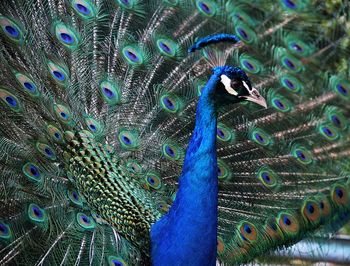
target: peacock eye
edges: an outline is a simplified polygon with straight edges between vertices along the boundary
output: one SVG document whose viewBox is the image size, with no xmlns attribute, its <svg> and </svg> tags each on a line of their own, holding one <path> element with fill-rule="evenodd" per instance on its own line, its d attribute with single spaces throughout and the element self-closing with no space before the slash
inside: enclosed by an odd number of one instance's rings
<svg viewBox="0 0 350 266">
<path fill-rule="evenodd" d="M 242 82 L 243 81 L 239 80 L 232 79 L 230 84 L 231 88 L 237 88 L 242 87 Z"/>
</svg>

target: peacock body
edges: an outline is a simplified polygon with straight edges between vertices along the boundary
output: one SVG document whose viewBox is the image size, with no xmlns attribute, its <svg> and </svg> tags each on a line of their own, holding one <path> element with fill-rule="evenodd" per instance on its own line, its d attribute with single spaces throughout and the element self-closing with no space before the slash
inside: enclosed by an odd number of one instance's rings
<svg viewBox="0 0 350 266">
<path fill-rule="evenodd" d="M 349 142 L 349 93 L 348 44 L 349 3 L 338 2 L 333 10 L 329 2 L 298 0 L 264 1 L 223 1 L 201 0 L 192 1 L 86 0 L 7 0 L 0 3 L 1 48 L 0 95 L 1 202 L 0 213 L 0 265 L 122 265 L 215 265 L 216 261 L 229 265 L 245 263 L 269 251 L 291 245 L 301 239 L 335 231 L 350 219 Z"/>
</svg>

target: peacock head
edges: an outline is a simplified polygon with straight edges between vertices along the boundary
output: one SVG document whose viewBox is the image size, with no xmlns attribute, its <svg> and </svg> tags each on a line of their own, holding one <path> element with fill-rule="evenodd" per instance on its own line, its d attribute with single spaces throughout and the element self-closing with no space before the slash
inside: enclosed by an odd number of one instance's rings
<svg viewBox="0 0 350 266">
<path fill-rule="evenodd" d="M 218 84 L 217 92 L 221 102 L 234 103 L 246 101 L 250 101 L 267 108 L 266 100 L 261 96 L 257 89 L 253 88 L 250 81 L 248 77 L 244 71 L 238 67 L 223 66 L 213 68 L 214 73 L 220 77 L 220 81 Z"/>
</svg>

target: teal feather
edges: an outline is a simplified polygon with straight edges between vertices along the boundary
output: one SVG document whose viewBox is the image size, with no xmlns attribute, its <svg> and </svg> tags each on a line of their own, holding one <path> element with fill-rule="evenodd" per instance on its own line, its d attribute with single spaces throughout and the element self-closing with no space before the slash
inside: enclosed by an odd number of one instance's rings
<svg viewBox="0 0 350 266">
<path fill-rule="evenodd" d="M 0 2 L 0 180 L 0 265 L 146 265 L 152 263 L 150 230 L 181 200 L 178 190 L 181 174 L 189 173 L 193 162 L 184 167 L 187 149 L 194 129 L 197 102 L 207 95 L 204 89 L 215 66 L 239 66 L 248 76 L 251 84 L 267 102 L 266 110 L 251 102 L 228 102 L 231 96 L 222 84 L 216 86 L 214 106 L 217 123 L 211 135 L 216 146 L 217 166 L 214 171 L 218 181 L 217 260 L 224 265 L 245 264 L 271 251 L 282 249 L 302 239 L 321 235 L 328 237 L 350 219 L 350 182 L 348 178 L 350 95 L 348 24 L 349 3 L 345 1 L 287 0 L 276 1 L 152 0 L 80 0 L 60 1 L 38 0 L 22 1 L 15 0 Z M 225 42 L 205 47 L 202 52 L 185 53 L 199 38 L 218 33 L 236 34 L 242 41 L 233 46 Z M 190 179 L 192 183 L 186 189 L 191 197 L 202 189 L 201 183 Z M 195 242 L 185 248 L 191 255 L 204 253 L 203 248 Z M 203 155 L 197 160 L 204 165 L 193 177 L 208 172 Z M 192 236 L 190 230 L 174 236 L 179 239 Z M 193 222 L 199 217 L 205 218 L 198 210 L 193 212 Z M 201 201 L 188 201 L 185 211 Z M 245 89 L 237 85 L 236 93 Z"/>
</svg>

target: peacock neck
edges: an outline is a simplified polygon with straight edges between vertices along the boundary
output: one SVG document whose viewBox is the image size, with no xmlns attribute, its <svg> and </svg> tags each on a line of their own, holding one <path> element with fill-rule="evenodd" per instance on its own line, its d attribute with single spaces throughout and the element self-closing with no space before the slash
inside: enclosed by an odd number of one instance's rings
<svg viewBox="0 0 350 266">
<path fill-rule="evenodd" d="M 182 174 L 179 181 L 179 188 L 176 199 L 167 215 L 153 225 L 151 233 L 152 251 L 152 260 L 155 265 L 172 265 L 172 262 L 177 261 L 176 265 L 215 265 L 217 249 L 217 217 L 218 191 L 217 168 L 216 141 L 216 133 L 217 119 L 215 99 L 215 92 L 216 86 L 219 81 L 219 75 L 213 74 L 204 89 L 201 96 L 197 107 L 195 128 L 186 153 Z"/>
<path fill-rule="evenodd" d="M 183 168 L 183 174 L 182 178 L 198 179 L 200 181 L 208 181 L 208 178 L 216 180 L 216 174 L 208 176 L 204 174 L 195 176 L 188 176 L 184 174 L 189 170 L 197 169 L 197 167 L 202 167 L 203 159 L 208 155 L 216 161 L 216 139 L 217 117 L 215 98 L 215 86 L 218 81 L 218 77 L 214 73 L 203 90 L 197 106 L 196 115 L 195 127 L 189 144 L 187 150 Z M 203 161 L 207 164 L 209 162 Z"/>
</svg>

